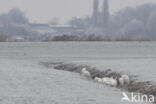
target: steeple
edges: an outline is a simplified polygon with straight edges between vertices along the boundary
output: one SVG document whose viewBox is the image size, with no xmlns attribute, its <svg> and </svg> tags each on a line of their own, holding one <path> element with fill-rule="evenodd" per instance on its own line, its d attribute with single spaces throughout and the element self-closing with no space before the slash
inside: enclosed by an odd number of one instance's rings
<svg viewBox="0 0 156 104">
<path fill-rule="evenodd" d="M 102 26 L 107 27 L 109 23 L 108 24 L 109 20 L 109 7 L 108 0 L 104 0 L 102 10 Z"/>
<path fill-rule="evenodd" d="M 96 26 L 98 25 L 99 11 L 99 0 L 94 0 L 93 5 L 93 12 L 92 17 L 93 25 Z"/>
</svg>

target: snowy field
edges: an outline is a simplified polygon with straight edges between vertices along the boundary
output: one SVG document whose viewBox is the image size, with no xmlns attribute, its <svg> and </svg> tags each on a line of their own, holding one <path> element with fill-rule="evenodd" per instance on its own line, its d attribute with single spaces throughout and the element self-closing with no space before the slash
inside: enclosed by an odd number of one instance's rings
<svg viewBox="0 0 156 104">
<path fill-rule="evenodd" d="M 100 42 L 80 42 L 82 43 L 74 42 L 54 42 L 50 43 L 0 43 L 0 104 L 125 104 L 125 102 L 121 102 L 122 94 L 121 90 L 93 82 L 83 77 L 78 74 L 64 71 L 60 71 L 47 68 L 40 64 L 42 62 L 63 62 L 81 64 L 88 65 L 94 67 L 96 67 L 101 70 L 112 69 L 112 70 L 121 71 L 134 74 L 139 76 L 139 80 L 146 81 L 156 81 L 156 46 L 156 42 L 110 42 L 106 43 Z"/>
</svg>

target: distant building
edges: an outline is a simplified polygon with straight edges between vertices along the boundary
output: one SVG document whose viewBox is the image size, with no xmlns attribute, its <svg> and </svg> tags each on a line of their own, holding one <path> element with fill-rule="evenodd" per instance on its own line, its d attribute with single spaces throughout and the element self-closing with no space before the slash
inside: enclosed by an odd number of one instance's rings
<svg viewBox="0 0 156 104">
<path fill-rule="evenodd" d="M 31 28 L 31 29 L 36 31 L 42 34 L 48 34 L 55 35 L 70 34 L 80 33 L 83 32 L 83 29 L 81 29 L 71 25 L 56 25 L 42 24 L 29 24 L 29 28 Z"/>
<path fill-rule="evenodd" d="M 93 5 L 93 10 L 92 19 L 92 23 L 94 26 L 98 26 L 99 24 L 99 0 L 94 0 Z"/>
<path fill-rule="evenodd" d="M 107 27 L 109 24 L 109 9 L 108 0 L 104 0 L 102 10 L 102 26 Z"/>
<path fill-rule="evenodd" d="M 108 0 L 104 0 L 103 3 L 102 10 L 100 13 L 99 6 L 99 1 L 98 0 L 94 0 L 93 3 L 93 9 L 92 20 L 93 24 L 92 25 L 96 27 L 102 27 L 106 28 L 109 24 L 109 5 Z"/>
<path fill-rule="evenodd" d="M 36 31 L 42 34 L 51 33 L 55 32 L 56 31 L 52 29 L 54 28 L 52 28 L 47 24 L 29 24 L 29 26 L 31 29 Z"/>
</svg>

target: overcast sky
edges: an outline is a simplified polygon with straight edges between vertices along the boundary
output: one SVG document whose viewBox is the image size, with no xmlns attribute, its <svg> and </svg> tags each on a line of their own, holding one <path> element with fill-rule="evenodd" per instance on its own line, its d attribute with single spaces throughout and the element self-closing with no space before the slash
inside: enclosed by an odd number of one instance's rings
<svg viewBox="0 0 156 104">
<path fill-rule="evenodd" d="M 88 15 L 91 15 L 92 11 L 92 4 L 93 0 L 0 0 L 0 13 L 2 13 L 6 12 L 12 8 L 16 7 L 21 9 L 21 10 L 25 11 L 26 15 L 31 21 L 32 22 L 36 22 L 45 23 L 52 19 L 53 18 L 57 17 L 60 19 L 61 23 L 63 23 L 67 21 L 72 17 L 75 16 L 80 17 L 84 17 Z M 146 3 L 156 3 L 156 0 L 109 0 L 110 12 L 113 13 L 119 10 L 124 7 L 129 6 L 134 6 Z M 100 4 L 101 6 L 102 2 L 104 0 L 98 0 L 101 2 Z"/>
</svg>

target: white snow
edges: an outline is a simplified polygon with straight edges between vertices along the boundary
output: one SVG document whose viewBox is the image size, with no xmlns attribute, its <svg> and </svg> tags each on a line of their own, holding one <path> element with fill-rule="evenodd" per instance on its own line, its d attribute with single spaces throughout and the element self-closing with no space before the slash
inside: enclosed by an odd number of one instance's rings
<svg viewBox="0 0 156 104">
<path fill-rule="evenodd" d="M 85 64 L 96 67 L 101 70 L 110 69 L 119 71 L 130 72 L 139 75 L 140 79 L 145 80 L 151 80 L 155 81 L 155 77 L 156 73 L 155 69 L 156 67 L 156 44 L 153 42 L 146 43 L 141 43 L 135 42 L 129 43 L 125 42 L 121 43 L 116 43 L 88 42 L 90 43 L 84 42 L 79 43 L 69 42 L 55 42 L 50 43 L 0 43 L 0 104 L 121 104 L 126 102 L 121 102 L 122 95 L 122 91 L 118 89 L 109 87 L 102 84 L 98 84 L 93 81 L 88 80 L 78 74 L 70 72 L 64 71 L 60 71 L 46 68 L 39 63 L 42 62 L 70 62 L 80 64 Z"/>
</svg>

